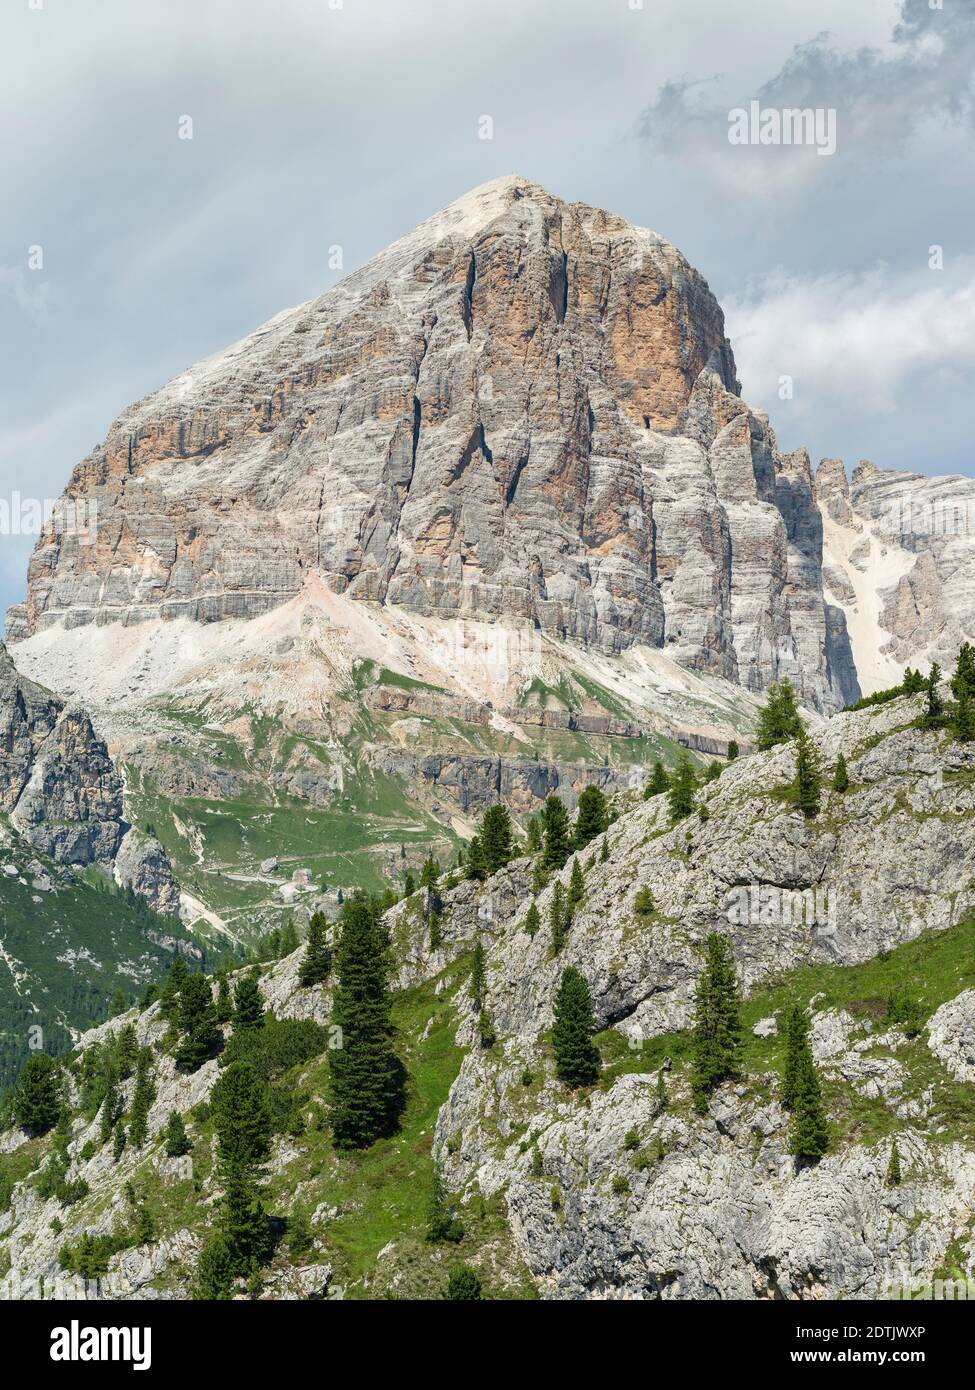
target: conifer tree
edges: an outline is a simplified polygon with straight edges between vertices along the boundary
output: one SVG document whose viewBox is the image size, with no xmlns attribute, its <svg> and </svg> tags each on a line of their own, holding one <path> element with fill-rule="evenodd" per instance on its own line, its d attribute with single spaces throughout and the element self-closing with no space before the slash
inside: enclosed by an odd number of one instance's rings
<svg viewBox="0 0 975 1390">
<path fill-rule="evenodd" d="M 571 965 L 563 971 L 554 1004 L 553 1046 L 558 1074 L 570 1087 L 593 1084 L 598 1077 L 601 1058 L 593 1040 L 595 1023 L 589 986 L 584 976 Z"/>
<path fill-rule="evenodd" d="M 482 1287 L 480 1279 L 475 1271 L 468 1266 L 463 1265 L 453 1269 L 450 1273 L 445 1291 L 443 1296 L 445 1300 L 454 1301 L 480 1301 L 482 1297 Z"/>
<path fill-rule="evenodd" d="M 544 868 L 560 870 L 568 860 L 571 850 L 571 840 L 568 815 L 563 802 L 556 795 L 551 795 L 546 800 L 543 811 L 544 837 L 542 864 Z"/>
<path fill-rule="evenodd" d="M 168 1157 L 181 1157 L 190 1151 L 191 1146 L 181 1114 L 175 1110 L 170 1113 L 164 1133 L 164 1147 Z"/>
<path fill-rule="evenodd" d="M 542 892 L 547 885 L 550 877 L 549 871 L 544 868 L 539 858 L 533 866 L 531 885 L 531 892 L 534 897 Z"/>
<path fill-rule="evenodd" d="M 833 778 L 833 789 L 841 793 L 846 791 L 849 786 L 849 781 L 847 765 L 842 750 L 838 755 Z"/>
<path fill-rule="evenodd" d="M 568 893 L 568 901 L 570 910 L 574 910 L 583 899 L 585 895 L 585 883 L 582 869 L 577 856 L 573 856 Z"/>
<path fill-rule="evenodd" d="M 121 1108 L 121 1100 L 115 1070 L 110 1068 L 107 1075 L 106 1087 L 100 1111 L 100 1143 L 105 1144 L 111 1136 Z"/>
<path fill-rule="evenodd" d="M 480 837 L 480 841 L 486 873 L 492 875 L 509 862 L 512 856 L 512 828 L 510 814 L 504 803 L 497 803 L 486 810 L 483 816 Z"/>
<path fill-rule="evenodd" d="M 653 772 L 644 792 L 644 799 L 648 800 L 669 790 L 670 780 L 661 761 L 657 760 L 654 765 Z"/>
<path fill-rule="evenodd" d="M 336 963 L 336 979 L 332 1023 L 341 1029 L 342 1046 L 329 1050 L 328 1104 L 334 1142 L 338 1148 L 363 1148 L 395 1128 L 404 1100 L 403 1069 L 392 1047 L 388 979 L 388 940 L 368 903 L 357 897 L 344 905 Z"/>
<path fill-rule="evenodd" d="M 478 937 L 474 952 L 470 989 L 473 1004 L 478 1016 L 478 1033 L 481 1046 L 487 1048 L 493 1046 L 497 1038 L 486 1006 L 487 986 L 485 953 L 482 941 Z"/>
<path fill-rule="evenodd" d="M 973 710 L 973 693 L 966 682 L 960 682 L 958 688 L 958 693 L 952 719 L 952 731 L 955 737 L 962 742 L 971 741 L 975 735 L 975 710 Z"/>
<path fill-rule="evenodd" d="M 797 805 L 807 819 L 812 819 L 818 814 L 821 794 L 821 762 L 817 747 L 803 730 L 796 736 L 796 777 L 794 785 Z"/>
<path fill-rule="evenodd" d="M 235 1256 L 227 1237 L 219 1231 L 210 1236 L 204 1244 L 197 1259 L 196 1273 L 192 1288 L 192 1295 L 195 1300 L 206 1301 L 226 1301 L 231 1299 L 237 1263 Z"/>
<path fill-rule="evenodd" d="M 425 1239 L 431 1243 L 457 1243 L 463 1238 L 464 1228 L 451 1209 L 439 1162 L 435 1163 L 432 1188 L 428 1211 L 428 1223 Z"/>
<path fill-rule="evenodd" d="M 266 962 L 278 959 L 280 954 L 281 929 L 276 927 L 261 935 L 252 953 L 252 959 L 258 962 Z"/>
<path fill-rule="evenodd" d="M 656 1089 L 657 1101 L 661 1110 L 666 1110 L 668 1103 L 668 1096 L 666 1086 L 664 1067 L 662 1065 L 658 1073 Z"/>
<path fill-rule="evenodd" d="M 139 1207 L 136 1214 L 135 1231 L 135 1240 L 138 1247 L 154 1242 L 156 1233 L 155 1222 L 150 1211 L 143 1202 Z"/>
<path fill-rule="evenodd" d="M 221 1036 L 216 1027 L 216 1011 L 209 977 L 198 973 L 187 975 L 180 990 L 177 1021 L 182 1036 L 173 1056 L 178 1070 L 189 1072 L 196 1070 L 215 1055 L 221 1043 Z"/>
<path fill-rule="evenodd" d="M 218 987 L 216 1003 L 216 1019 L 218 1023 L 223 1024 L 230 1022 L 233 1010 L 233 1005 L 228 976 L 222 971 L 218 978 Z"/>
<path fill-rule="evenodd" d="M 729 741 L 727 752 L 727 757 L 729 762 L 733 761 L 737 759 L 740 751 L 738 742 L 733 739 Z"/>
<path fill-rule="evenodd" d="M 527 823 L 527 841 L 526 846 L 528 854 L 532 855 L 538 852 L 542 846 L 542 826 L 537 816 L 531 816 Z"/>
<path fill-rule="evenodd" d="M 113 1156 L 116 1162 L 118 1162 L 126 1145 L 127 1138 L 126 1131 L 123 1125 L 117 1124 L 114 1130 L 113 1145 Z"/>
<path fill-rule="evenodd" d="M 146 987 L 141 997 L 139 1007 L 144 1011 L 151 1007 L 160 997 L 161 991 L 159 984 L 155 982 L 150 982 Z"/>
<path fill-rule="evenodd" d="M 608 826 L 608 809 L 606 797 L 600 788 L 593 784 L 589 784 L 583 790 L 579 799 L 575 829 L 575 844 L 577 849 L 582 849 L 589 845 L 594 839 L 605 832 Z"/>
<path fill-rule="evenodd" d="M 696 778 L 693 766 L 687 751 L 681 751 L 669 791 L 669 810 L 672 823 L 676 823 L 690 814 L 694 808 L 694 794 L 696 786 Z"/>
<path fill-rule="evenodd" d="M 901 1162 L 896 1137 L 892 1144 L 889 1161 L 885 1177 L 885 1186 L 892 1188 L 900 1185 L 902 1180 Z"/>
<path fill-rule="evenodd" d="M 126 1012 L 128 1008 L 128 1003 L 124 994 L 119 988 L 114 993 L 110 1002 L 109 1011 L 109 1019 L 114 1018 Z"/>
<path fill-rule="evenodd" d="M 306 987 L 322 983 L 331 971 L 331 953 L 326 940 L 327 920 L 322 912 L 314 912 L 310 919 L 305 951 L 300 968 L 299 981 L 302 986 Z"/>
<path fill-rule="evenodd" d="M 130 1111 L 128 1139 L 132 1146 L 138 1149 L 145 1143 L 148 1131 L 147 1126 L 148 1114 L 155 1096 L 155 1089 L 152 1079 L 153 1064 L 151 1048 L 140 1048 L 136 1066 L 135 1083 Z"/>
<path fill-rule="evenodd" d="M 440 876 L 441 869 L 440 865 L 431 852 L 427 856 L 422 866 L 419 883 L 421 888 L 431 889 L 435 887 Z"/>
<path fill-rule="evenodd" d="M 540 914 L 536 903 L 532 900 L 525 918 L 524 929 L 530 937 L 534 937 L 539 929 L 540 925 Z"/>
<path fill-rule="evenodd" d="M 487 875 L 487 869 L 482 842 L 479 836 L 475 834 L 467 847 L 465 858 L 466 876 L 469 880 L 483 881 Z"/>
<path fill-rule="evenodd" d="M 816 1163 L 826 1152 L 828 1145 L 828 1126 L 823 1104 L 820 1084 L 807 1034 L 805 1034 L 798 1059 L 795 1086 L 795 1096 L 792 1108 L 792 1125 L 790 1131 L 790 1150 L 799 1160 L 802 1165 Z"/>
<path fill-rule="evenodd" d="M 781 1096 L 783 1104 L 790 1109 L 794 1107 L 798 1091 L 798 1083 L 800 1063 L 804 1048 L 808 1046 L 809 1017 L 805 1007 L 793 1004 L 787 1011 L 784 1027 L 786 1050 Z"/>
<path fill-rule="evenodd" d="M 927 703 L 924 719 L 930 724 L 936 724 L 940 722 L 944 713 L 944 707 L 939 688 L 942 673 L 939 665 L 935 662 L 932 666 L 925 684 L 927 695 Z"/>
<path fill-rule="evenodd" d="M 137 1036 L 134 1024 L 129 1023 L 116 1035 L 114 1053 L 117 1073 L 120 1080 L 128 1079 L 132 1074 L 136 1064 L 139 1048 Z"/>
<path fill-rule="evenodd" d="M 416 883 L 415 878 L 412 872 L 408 870 L 405 875 L 404 880 L 404 897 L 409 899 L 416 891 Z"/>
<path fill-rule="evenodd" d="M 14 1094 L 13 1108 L 16 1121 L 29 1135 L 36 1136 L 45 1133 L 57 1122 L 61 1106 L 59 1094 L 59 1068 L 54 1058 L 44 1052 L 35 1052 L 23 1067 Z"/>
<path fill-rule="evenodd" d="M 314 1243 L 314 1236 L 308 1214 L 303 1208 L 299 1207 L 293 1209 L 288 1218 L 288 1231 L 287 1238 L 289 1250 L 293 1255 L 302 1254 L 311 1249 Z"/>
<path fill-rule="evenodd" d="M 486 1008 L 482 1008 L 478 1015 L 478 1035 L 480 1046 L 485 1049 L 493 1047 L 496 1040 L 496 1032 L 489 1013 Z"/>
<path fill-rule="evenodd" d="M 608 861 L 610 856 L 608 841 L 607 837 L 604 835 L 600 853 L 600 862 L 604 863 Z"/>
<path fill-rule="evenodd" d="M 239 978 L 235 986 L 234 996 L 235 1006 L 232 1020 L 235 1032 L 245 1032 L 265 1027 L 265 1010 L 263 997 L 260 989 L 259 980 L 256 974 L 249 972 Z"/>
<path fill-rule="evenodd" d="M 442 944 L 442 921 L 440 913 L 432 908 L 429 915 L 429 950 L 432 952 L 438 950 Z"/>
<path fill-rule="evenodd" d="M 705 771 L 704 778 L 705 783 L 710 783 L 720 778 L 722 771 L 721 764 L 713 759 L 708 765 Z"/>
<path fill-rule="evenodd" d="M 951 680 L 951 688 L 956 700 L 961 698 L 962 691 L 970 697 L 975 698 L 975 648 L 966 640 L 960 647 L 956 664 L 956 668 Z"/>
<path fill-rule="evenodd" d="M 179 996 L 184 982 L 190 973 L 183 954 L 177 953 L 169 969 L 160 997 L 160 1014 L 164 1019 L 173 1020 L 177 1016 Z"/>
<path fill-rule="evenodd" d="M 787 676 L 780 681 L 772 684 L 768 689 L 766 702 L 760 711 L 757 734 L 758 747 L 762 752 L 797 736 L 803 726 L 799 715 L 794 689 Z"/>
<path fill-rule="evenodd" d="M 236 1272 L 244 1273 L 270 1256 L 273 1243 L 267 1218 L 261 1199 L 261 1186 L 273 1128 L 268 1084 L 248 1061 L 236 1061 L 229 1065 L 212 1091 L 211 1104 L 217 1136 L 217 1169 L 223 1190 L 221 1202 L 220 1227 L 234 1254 Z"/>
<path fill-rule="evenodd" d="M 561 881 L 557 881 L 554 886 L 550 903 L 549 916 L 552 938 L 552 955 L 558 954 L 565 945 L 571 920 L 571 913 Z"/>
<path fill-rule="evenodd" d="M 70 1162 L 69 1149 L 72 1133 L 71 1109 L 68 1089 L 65 1084 L 59 1091 L 58 1101 L 59 1111 L 52 1147 L 52 1152 L 56 1153 L 63 1161 L 66 1169 Z"/>
<path fill-rule="evenodd" d="M 730 941 L 717 933 L 710 933 L 707 939 L 704 967 L 698 980 L 695 997 L 695 1017 L 692 1044 L 692 1089 L 697 1109 L 702 1113 L 706 1112 L 709 1095 L 718 1084 L 739 1074 L 742 1051 L 741 1004 Z"/>
</svg>

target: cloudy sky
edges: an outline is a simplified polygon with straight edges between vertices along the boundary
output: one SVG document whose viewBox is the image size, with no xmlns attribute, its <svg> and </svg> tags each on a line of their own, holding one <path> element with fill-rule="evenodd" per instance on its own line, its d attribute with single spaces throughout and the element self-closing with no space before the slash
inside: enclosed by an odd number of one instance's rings
<svg viewBox="0 0 975 1390">
<path fill-rule="evenodd" d="M 54 497 L 121 408 L 284 308 L 319 294 L 340 276 L 328 267 L 328 247 L 341 244 L 347 271 L 470 187 L 514 171 L 564 196 L 604 206 L 669 237 L 704 274 L 724 306 L 746 399 L 769 410 L 782 446 L 926 472 L 975 472 L 969 423 L 975 348 L 975 4 L 969 0 L 547 0 L 5 0 L 0 15 L 0 188 L 0 497 Z M 758 101 L 762 110 L 805 106 L 836 111 L 836 150 L 729 143 L 729 111 Z M 31 535 L 0 534 L 0 604 L 21 598 Z M 493 140 L 478 138 L 482 116 L 493 117 Z M 192 117 L 192 140 L 179 139 L 183 117 Z M 779 398 L 783 376 L 793 379 L 792 399 Z"/>
</svg>

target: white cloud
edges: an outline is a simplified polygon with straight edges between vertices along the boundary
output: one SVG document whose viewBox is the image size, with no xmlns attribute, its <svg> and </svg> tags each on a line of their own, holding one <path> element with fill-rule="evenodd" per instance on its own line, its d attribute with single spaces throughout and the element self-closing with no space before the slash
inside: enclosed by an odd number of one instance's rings
<svg viewBox="0 0 975 1390">
<path fill-rule="evenodd" d="M 904 402 L 924 390 L 925 379 L 934 389 L 959 382 L 975 368 L 975 259 L 968 258 L 945 270 L 895 275 L 882 265 L 865 274 L 836 273 L 805 279 L 778 271 L 750 282 L 744 293 L 725 297 L 726 326 L 733 345 L 745 399 L 780 411 L 779 380 L 786 375 L 794 379 L 793 411 L 797 420 L 811 420 L 853 403 L 861 413 L 881 415 L 904 408 Z"/>
<path fill-rule="evenodd" d="M 0 266 L 0 292 L 8 297 L 31 319 L 37 321 L 44 318 L 49 306 L 50 284 L 37 274 L 26 269 L 13 266 Z"/>
</svg>

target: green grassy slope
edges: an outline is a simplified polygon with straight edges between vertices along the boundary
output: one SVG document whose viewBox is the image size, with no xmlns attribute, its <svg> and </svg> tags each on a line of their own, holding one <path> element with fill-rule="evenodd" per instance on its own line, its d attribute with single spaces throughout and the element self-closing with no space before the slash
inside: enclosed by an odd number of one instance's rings
<svg viewBox="0 0 975 1390">
<path fill-rule="evenodd" d="M 876 1035 L 902 1028 L 898 1006 L 909 1000 L 913 1016 L 911 1031 L 919 1030 L 893 1053 L 884 1047 L 868 1050 L 867 1056 L 894 1056 L 907 1073 L 904 1101 L 931 1089 L 939 1122 L 930 1128 L 941 1141 L 975 1144 L 975 1086 L 955 1081 L 929 1049 L 923 1025 L 940 1006 L 975 985 L 975 916 L 941 932 L 930 932 L 862 964 L 853 966 L 815 965 L 790 971 L 755 993 L 744 1004 L 745 1075 L 755 1087 L 765 1088 L 769 1074 L 781 1077 L 785 1062 L 785 1041 L 782 1034 L 760 1039 L 751 1032 L 756 1022 L 778 1012 L 780 1022 L 790 1004 L 807 1004 L 816 997 L 815 1010 L 842 1009 Z M 831 1112 L 834 1144 L 873 1143 L 905 1125 L 881 1099 L 868 1100 L 841 1079 L 828 1079 L 823 1090 Z M 691 1033 L 681 1032 L 655 1036 L 634 1052 L 619 1033 L 607 1029 L 598 1039 L 606 1066 L 598 1084 L 607 1088 L 620 1073 L 655 1071 L 668 1056 L 676 1069 L 690 1069 Z"/>
<path fill-rule="evenodd" d="M 589 677 L 571 673 L 551 693 L 536 681 L 524 694 L 526 722 L 517 735 L 484 723 L 462 719 L 436 687 L 361 661 L 355 665 L 349 686 L 322 717 L 319 736 L 251 708 L 224 713 L 168 702 L 157 707 L 160 728 L 170 727 L 183 738 L 166 741 L 167 755 L 233 780 L 230 795 L 176 795 L 135 762 L 126 763 L 127 812 L 137 826 L 156 835 L 165 846 L 181 885 L 214 912 L 237 939 L 249 943 L 292 909 L 277 891 L 297 867 L 309 870 L 314 884 L 333 890 L 401 888 L 405 869 L 416 869 L 430 850 L 445 864 L 452 863 L 461 840 L 457 825 L 464 816 L 449 791 L 382 771 L 374 754 L 385 748 L 411 754 L 611 767 L 624 774 L 659 760 L 673 766 L 681 749 L 667 735 L 611 736 L 541 725 L 527 714 L 560 711 L 638 720 L 614 695 Z M 389 688 L 418 695 L 425 703 L 408 712 L 382 709 L 368 699 Z M 292 779 L 304 773 L 323 779 L 324 792 L 309 799 L 289 789 Z M 261 861 L 278 859 L 272 882 L 260 874 Z M 194 927 L 206 940 L 213 932 L 201 919 Z"/>
<path fill-rule="evenodd" d="M 32 849 L 27 852 L 8 841 L 0 851 L 0 864 L 17 868 L 17 876 L 0 871 L 0 1089 L 11 1082 L 33 1046 L 60 1053 L 71 1047 L 71 1029 L 83 1030 L 105 1019 L 112 996 L 120 989 L 130 1002 L 140 997 L 147 982 L 163 978 L 173 954 L 147 935 L 186 937 L 179 924 L 158 916 L 113 887 L 95 871 L 80 879 L 43 861 Z M 28 864 L 41 863 L 51 891 L 37 891 Z"/>
</svg>

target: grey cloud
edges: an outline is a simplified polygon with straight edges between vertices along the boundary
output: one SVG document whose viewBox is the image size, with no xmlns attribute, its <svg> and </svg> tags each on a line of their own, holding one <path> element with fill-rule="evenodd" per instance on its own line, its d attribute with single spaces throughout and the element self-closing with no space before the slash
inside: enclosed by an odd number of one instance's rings
<svg viewBox="0 0 975 1390">
<path fill-rule="evenodd" d="M 945 10 L 930 9 L 927 0 L 905 0 L 902 16 L 885 48 L 861 46 L 849 51 L 839 47 L 830 32 L 822 32 L 798 44 L 779 70 L 756 89 L 742 88 L 734 74 L 666 82 L 642 114 L 638 126 L 640 136 L 659 142 L 664 140 L 695 149 L 702 140 L 719 146 L 727 141 L 729 106 L 745 106 L 752 98 L 769 107 L 832 107 L 838 110 L 842 125 L 841 153 L 874 162 L 882 152 L 905 145 L 928 121 L 943 119 L 971 125 L 975 116 L 975 26 L 971 12 L 948 1 Z M 803 158 L 804 151 L 792 150 L 793 158 Z M 718 100 L 717 86 L 728 100 Z"/>
</svg>

